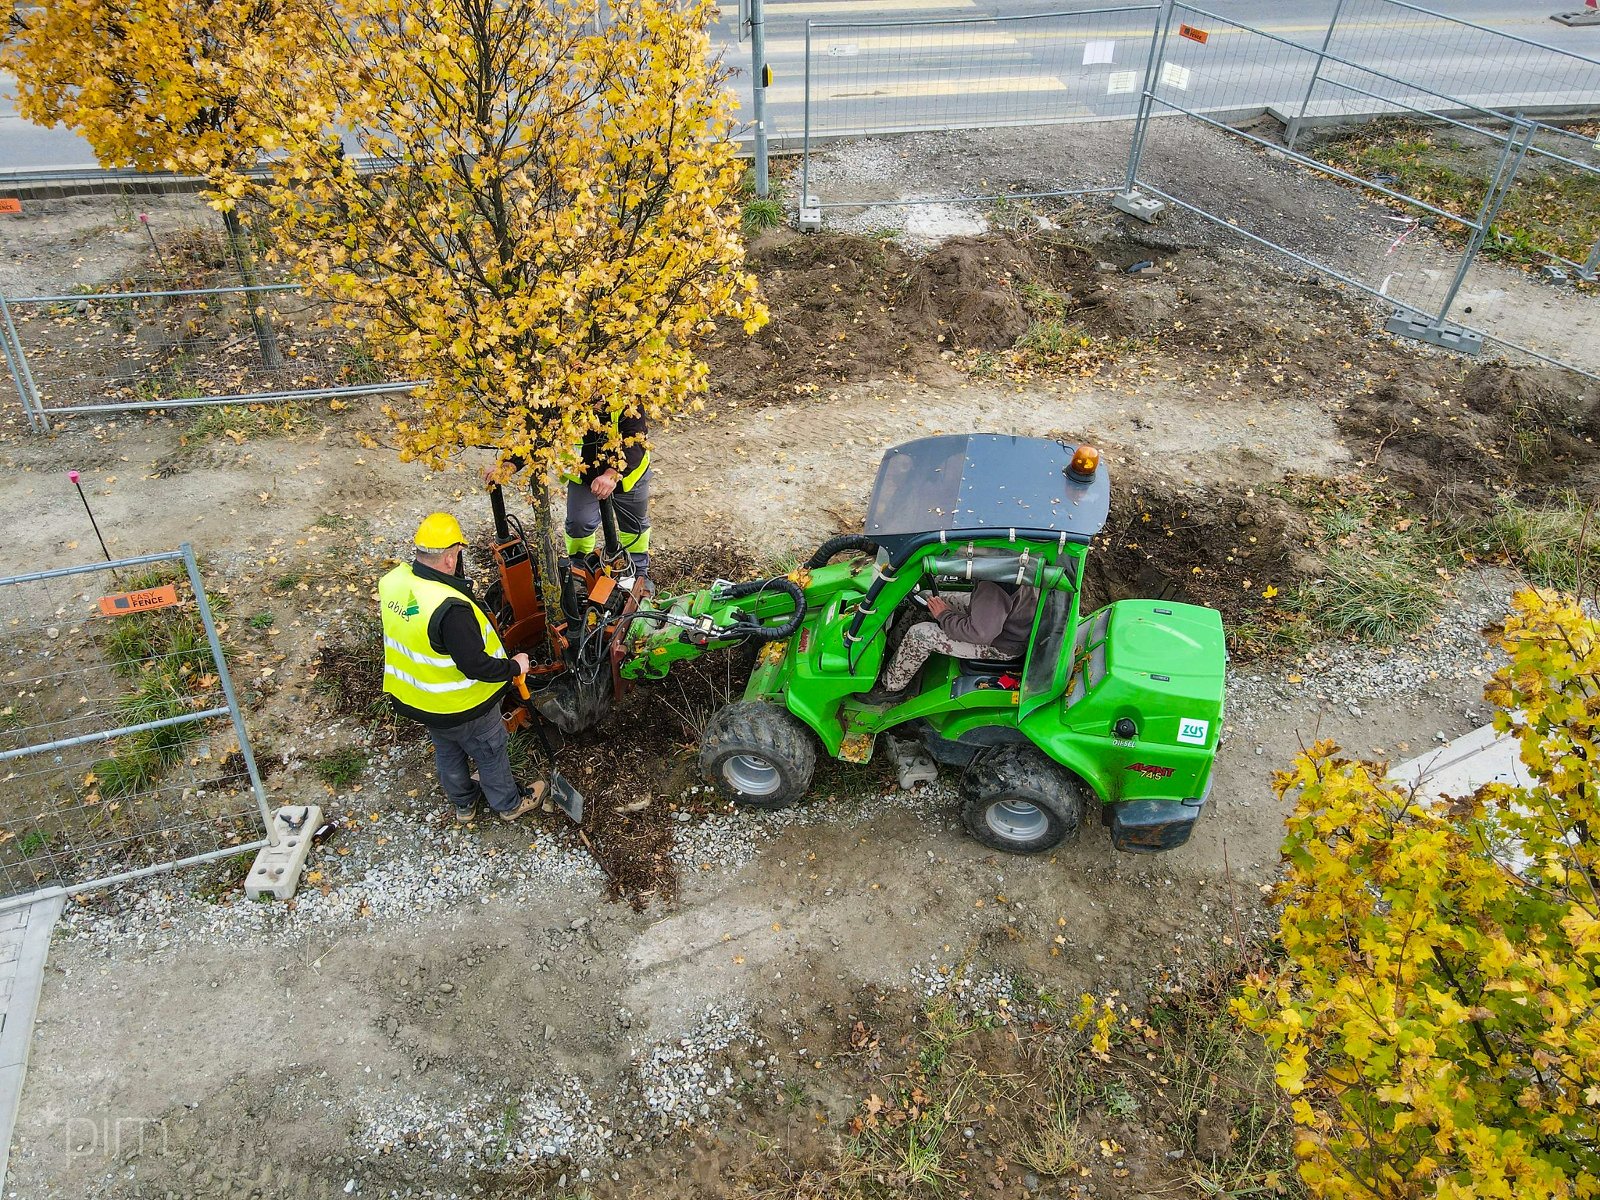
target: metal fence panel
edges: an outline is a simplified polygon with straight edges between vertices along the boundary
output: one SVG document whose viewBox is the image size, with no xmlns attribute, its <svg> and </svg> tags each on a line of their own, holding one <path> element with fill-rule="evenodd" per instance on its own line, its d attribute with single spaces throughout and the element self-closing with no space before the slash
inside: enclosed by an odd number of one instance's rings
<svg viewBox="0 0 1600 1200">
<path fill-rule="evenodd" d="M 1331 86 L 1330 70 L 1341 71 L 1341 90 L 1389 91 L 1383 110 L 1426 118 L 1452 101 L 1420 86 L 1398 84 L 1357 64 L 1345 62 L 1192 4 L 1174 3 L 1147 90 L 1154 116 L 1170 112 L 1196 120 L 1322 174 L 1334 175 L 1391 208 L 1389 218 L 1374 217 L 1367 235 L 1341 247 L 1337 255 L 1314 255 L 1331 274 L 1422 316 L 1434 317 L 1444 309 L 1457 280 L 1469 240 L 1479 232 L 1484 202 L 1503 179 L 1502 172 L 1512 152 L 1513 131 L 1507 127 L 1493 133 L 1458 121 L 1451 132 L 1474 143 L 1484 161 L 1474 195 L 1478 203 L 1468 207 L 1407 195 L 1388 177 L 1365 178 L 1339 168 L 1312 150 L 1284 151 L 1272 137 L 1229 125 L 1235 96 L 1260 97 L 1270 107 L 1296 104 L 1314 87 Z M 1223 194 L 1215 183 L 1202 194 L 1191 180 L 1227 178 L 1230 173 L 1197 171 L 1200 148 L 1185 136 L 1185 122 L 1151 120 L 1138 167 L 1140 185 L 1196 205 L 1213 218 L 1277 248 L 1287 208 L 1303 201 L 1289 193 L 1271 208 L 1240 181 L 1236 195 Z M 1412 100 L 1432 101 L 1433 109 L 1406 107 Z M 1184 28 L 1205 37 L 1184 36 Z"/>
<path fill-rule="evenodd" d="M 1335 10 L 1327 45 L 1331 53 L 1402 80 L 1425 80 L 1430 89 L 1487 109 L 1524 113 L 1531 118 L 1600 112 L 1600 64 L 1582 55 L 1439 12 L 1407 0 L 1341 0 Z"/>
<path fill-rule="evenodd" d="M 6 614 L 0 668 L 0 909 L 24 903 L 49 890 L 80 891 L 185 865 L 257 850 L 273 837 L 266 796 L 218 637 L 216 622 L 191 549 L 187 544 L 176 551 L 0 579 L 0 610 Z"/>
<path fill-rule="evenodd" d="M 811 154 L 813 139 L 1126 119 L 1137 115 L 1141 82 L 1161 5 L 1142 4 L 1010 17 L 969 17 L 903 21 L 809 21 L 806 30 L 802 193 L 812 194 Z M 1111 190 L 1102 179 L 1064 180 L 1057 194 Z"/>
</svg>

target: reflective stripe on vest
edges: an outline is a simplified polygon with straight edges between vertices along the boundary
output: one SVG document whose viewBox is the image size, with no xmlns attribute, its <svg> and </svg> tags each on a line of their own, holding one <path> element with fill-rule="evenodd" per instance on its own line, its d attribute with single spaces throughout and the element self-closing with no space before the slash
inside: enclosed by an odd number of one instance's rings
<svg viewBox="0 0 1600 1200">
<path fill-rule="evenodd" d="M 651 459 L 649 449 L 645 445 L 639 464 L 631 471 L 619 477 L 619 487 L 625 493 L 633 489 L 650 465 Z M 621 443 L 620 424 L 623 413 L 619 410 L 613 413 L 610 423 L 610 434 Z M 564 483 L 576 483 L 581 482 L 580 476 L 576 474 L 566 474 L 561 477 Z M 581 468 L 581 443 L 577 451 Z"/>
<path fill-rule="evenodd" d="M 444 715 L 468 711 L 496 697 L 506 684 L 482 682 L 465 677 L 448 655 L 440 655 L 431 644 L 428 633 L 433 615 L 443 605 L 452 601 L 465 602 L 476 616 L 487 653 L 493 657 L 506 658 L 502 643 L 484 611 L 466 595 L 445 584 L 417 576 L 408 563 L 391 570 L 380 580 L 378 589 L 385 645 L 384 691 L 409 706 L 420 711 Z"/>
</svg>

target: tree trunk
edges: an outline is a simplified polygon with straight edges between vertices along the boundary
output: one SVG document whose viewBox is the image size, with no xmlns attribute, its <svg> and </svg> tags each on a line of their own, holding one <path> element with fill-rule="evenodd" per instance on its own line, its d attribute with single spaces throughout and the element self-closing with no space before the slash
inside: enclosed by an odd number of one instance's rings
<svg viewBox="0 0 1600 1200">
<path fill-rule="evenodd" d="M 280 368 L 284 365 L 274 328 L 266 315 L 261 300 L 261 293 L 248 292 L 243 295 L 258 345 L 263 366 L 270 369 Z M 246 246 L 244 229 L 236 213 L 230 209 L 223 212 L 225 230 L 241 281 L 247 287 L 255 286 L 252 254 Z"/>
</svg>

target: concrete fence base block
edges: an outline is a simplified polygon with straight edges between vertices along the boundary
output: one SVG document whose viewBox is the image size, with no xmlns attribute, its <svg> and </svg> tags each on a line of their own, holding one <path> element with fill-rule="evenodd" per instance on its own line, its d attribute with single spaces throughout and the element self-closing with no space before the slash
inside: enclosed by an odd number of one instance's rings
<svg viewBox="0 0 1600 1200">
<path fill-rule="evenodd" d="M 279 844 L 262 847 L 245 881 L 245 895 L 253 901 L 267 895 L 286 901 L 296 893 L 315 831 L 321 826 L 322 810 L 318 805 L 283 807 L 274 812 L 273 823 Z"/>
<path fill-rule="evenodd" d="M 1148 197 L 1137 191 L 1129 191 L 1112 195 L 1111 203 L 1114 208 L 1145 223 L 1154 223 L 1166 206 L 1164 202 Z"/>
<path fill-rule="evenodd" d="M 1481 333 L 1447 322 L 1439 324 L 1410 312 L 1402 310 L 1395 313 L 1385 325 L 1386 331 L 1404 337 L 1410 338 L 1443 348 L 1467 354 L 1476 354 L 1482 349 L 1483 337 Z"/>
<path fill-rule="evenodd" d="M 798 210 L 797 227 L 800 232 L 821 232 L 823 225 L 823 215 L 818 198 L 813 195 L 807 195 L 802 200 Z"/>
<path fill-rule="evenodd" d="M 1588 8 L 1582 10 L 1551 14 L 1551 19 L 1564 25 L 1577 27 L 1590 26 L 1600 26 L 1600 9 Z"/>
</svg>

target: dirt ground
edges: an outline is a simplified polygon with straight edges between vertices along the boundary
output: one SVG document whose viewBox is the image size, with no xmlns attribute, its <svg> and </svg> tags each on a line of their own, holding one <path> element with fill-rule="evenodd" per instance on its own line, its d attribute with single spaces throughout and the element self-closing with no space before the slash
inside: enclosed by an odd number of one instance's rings
<svg viewBox="0 0 1600 1200">
<path fill-rule="evenodd" d="M 113 554 L 194 544 L 231 605 L 229 644 L 275 803 L 322 802 L 333 822 L 294 906 L 248 905 L 224 871 L 205 869 L 74 902 L 53 945 L 7 1186 L 18 1197 L 513 1195 L 712 1196 L 750 1194 L 727 1140 L 750 1131 L 805 1163 L 833 1152 L 873 1083 L 850 1039 L 859 1020 L 885 1021 L 886 1047 L 906 1029 L 880 1015 L 947 992 L 992 1006 L 1013 980 L 1135 999 L 1181 983 L 1217 946 L 1261 918 L 1261 890 L 1274 876 L 1283 815 L 1270 778 L 1310 738 L 1328 736 L 1376 760 L 1402 759 L 1481 724 L 1487 656 L 1478 630 L 1502 610 L 1515 576 L 1470 564 L 1446 573 L 1442 617 L 1422 634 L 1388 649 L 1338 642 L 1234 662 L 1213 802 L 1188 846 L 1154 858 L 1117 855 L 1098 826 L 1045 860 L 996 857 L 962 834 L 951 782 L 901 794 L 884 764 L 825 768 L 804 808 L 770 816 L 726 812 L 696 786 L 687 755 L 716 695 L 738 685 L 727 666 L 638 693 L 614 726 L 630 753 L 571 743 L 560 760 L 597 801 L 594 828 L 648 871 L 618 887 L 555 816 L 526 829 L 458 829 L 444 820 L 426 751 L 404 731 L 369 726 L 329 692 L 359 690 L 321 654 L 358 636 L 373 580 L 427 509 L 451 505 L 480 530 L 489 519 L 470 460 L 437 474 L 397 463 L 374 408 L 318 406 L 289 434 L 198 438 L 191 415 L 65 422 L 48 439 L 26 436 L 13 406 L 0 433 L 0 507 L 29 537 L 5 542 L 0 573 L 84 561 L 93 540 L 64 472 L 79 469 Z M 1178 222 L 1152 230 L 1081 205 L 1036 220 L 991 212 L 993 230 L 915 253 L 879 236 L 770 232 L 751 251 L 775 315 L 758 338 L 715 351 L 712 414 L 658 431 L 654 525 L 682 580 L 807 553 L 827 535 L 856 528 L 882 450 L 914 436 L 976 429 L 1079 437 L 1103 447 L 1116 502 L 1092 568 L 1100 596 L 1179 594 L 1218 605 L 1233 625 L 1272 616 L 1273 598 L 1320 571 L 1300 495 L 1309 487 L 1382 483 L 1427 504 L 1484 504 L 1493 489 L 1597 491 L 1597 384 L 1545 367 L 1459 359 L 1381 335 L 1381 312 Z M 1199 1194 L 1153 1132 L 1135 1133 L 1139 1171 L 1097 1157 L 1086 1175 L 1026 1183 L 1013 1173 L 973 1186 L 978 1195 Z M 49 252 L 47 211 L 0 260 L 7 287 L 60 286 L 74 268 Z M 1049 361 L 1014 349 L 1043 318 L 1077 328 L 1085 343 Z M 315 768 L 333 750 L 365 756 L 358 781 L 332 789 Z M 61 220 L 82 243 L 85 216 L 72 205 Z M 1516 432 L 1533 427 L 1538 453 L 1516 453 Z M 1316 201 L 1344 213 L 1345 193 L 1329 186 Z M 643 793 L 650 807 L 622 814 L 616 804 Z"/>
</svg>

